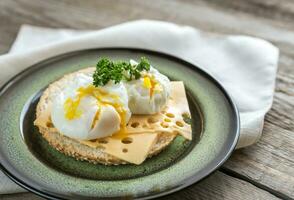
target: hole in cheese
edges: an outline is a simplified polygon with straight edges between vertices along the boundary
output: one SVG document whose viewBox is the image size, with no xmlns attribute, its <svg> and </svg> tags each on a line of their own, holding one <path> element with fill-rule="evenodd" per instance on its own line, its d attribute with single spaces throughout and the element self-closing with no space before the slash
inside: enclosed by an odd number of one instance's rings
<svg viewBox="0 0 294 200">
<path fill-rule="evenodd" d="M 100 139 L 97 141 L 101 144 L 107 144 L 108 142 L 109 141 L 105 138 L 101 138 L 103 139 Z"/>
<path fill-rule="evenodd" d="M 169 125 L 163 122 L 160 124 L 163 128 L 168 128 L 169 126 Z"/>
<path fill-rule="evenodd" d="M 128 151 L 129 150 L 125 148 L 123 149 L 122 150 L 123 153 L 127 153 Z"/>
<path fill-rule="evenodd" d="M 54 126 L 52 122 L 47 122 L 46 125 L 48 128 L 53 128 Z"/>
<path fill-rule="evenodd" d="M 180 127 L 183 127 L 185 125 L 180 121 L 176 121 L 176 125 Z"/>
<path fill-rule="evenodd" d="M 186 113 L 182 113 L 182 118 L 185 123 L 189 125 L 191 124 L 191 118 L 190 114 L 185 112 Z"/>
<path fill-rule="evenodd" d="M 133 142 L 133 139 L 129 137 L 125 137 L 127 138 L 124 138 L 120 141 L 125 144 L 129 144 Z"/>
<path fill-rule="evenodd" d="M 148 123 L 154 123 L 158 122 L 158 119 L 157 119 L 153 117 L 149 117 L 147 120 Z"/>
<path fill-rule="evenodd" d="M 131 125 L 131 127 L 136 128 L 140 125 L 139 122 L 133 122 Z"/>
<path fill-rule="evenodd" d="M 189 113 L 182 113 L 182 117 L 183 119 L 186 118 L 190 118 L 190 117 Z"/>
<path fill-rule="evenodd" d="M 167 118 L 165 118 L 164 121 L 167 122 L 171 122 L 171 120 Z"/>
<path fill-rule="evenodd" d="M 174 114 L 170 113 L 167 113 L 166 116 L 170 118 L 174 118 L 175 117 Z"/>
</svg>

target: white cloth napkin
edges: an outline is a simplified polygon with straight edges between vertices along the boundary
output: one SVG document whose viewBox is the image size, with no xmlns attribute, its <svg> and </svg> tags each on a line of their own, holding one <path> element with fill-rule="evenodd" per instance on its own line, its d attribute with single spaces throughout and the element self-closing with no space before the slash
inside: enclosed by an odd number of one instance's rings
<svg viewBox="0 0 294 200">
<path fill-rule="evenodd" d="M 238 148 L 247 146 L 257 142 L 261 135 L 262 131 L 264 116 L 271 106 L 273 97 L 279 50 L 274 46 L 268 42 L 261 39 L 239 35 L 221 35 L 204 32 L 188 26 L 181 26 L 165 22 L 144 20 L 140 20 L 126 23 L 95 31 L 81 31 L 73 30 L 40 28 L 27 25 L 22 26 L 14 43 L 9 53 L 0 57 L 0 86 L 13 76 L 27 67 L 44 59 L 66 52 L 96 47 L 137 47 L 150 49 L 168 53 L 184 59 L 197 65 L 215 77 L 226 89 L 233 98 L 239 108 L 241 121 L 241 135 L 238 144 Z M 0 193 L 8 193 L 24 191 L 17 186 L 0 173 Z"/>
</svg>

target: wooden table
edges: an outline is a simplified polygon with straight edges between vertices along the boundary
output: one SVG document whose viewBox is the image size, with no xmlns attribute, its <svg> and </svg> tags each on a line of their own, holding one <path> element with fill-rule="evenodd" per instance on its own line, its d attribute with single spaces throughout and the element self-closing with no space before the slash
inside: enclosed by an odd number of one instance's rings
<svg viewBox="0 0 294 200">
<path fill-rule="evenodd" d="M 165 0 L 147 1 L 131 0 L 119 1 L 109 0 L 102 1 L 88 0 L 84 1 L 74 0 L 52 0 L 48 1 L 40 0 L 0 0 L 0 54 L 7 53 L 14 40 L 21 24 L 29 24 L 48 27 L 82 29 L 99 29 L 126 21 L 145 18 L 168 21 L 193 26 L 208 31 L 232 34 L 245 34 L 266 39 L 280 48 L 280 59 L 273 106 L 271 110 L 266 116 L 263 135 L 258 143 L 247 148 L 235 151 L 232 156 L 221 169 L 202 182 L 162 199 L 261 199 L 294 199 L 294 61 L 294 2 L 290 0 L 250 0 L 246 1 L 238 0 L 203 0 L 195 1 L 189 0 L 175 1 Z M 0 199 L 10 200 L 23 199 L 41 199 L 32 193 L 24 193 L 22 194 L 0 195 Z"/>
</svg>

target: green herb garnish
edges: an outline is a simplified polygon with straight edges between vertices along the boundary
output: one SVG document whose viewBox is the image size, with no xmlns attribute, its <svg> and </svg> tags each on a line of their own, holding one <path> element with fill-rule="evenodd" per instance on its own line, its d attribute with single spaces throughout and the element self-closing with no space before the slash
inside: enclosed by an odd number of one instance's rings
<svg viewBox="0 0 294 200">
<path fill-rule="evenodd" d="M 137 65 L 133 65 L 132 66 L 130 62 L 125 62 L 121 61 L 117 62 L 110 61 L 109 59 L 105 58 L 100 59 L 96 65 L 96 69 L 93 75 L 93 85 L 97 87 L 106 85 L 109 81 L 113 80 L 115 84 L 118 83 L 123 80 L 130 81 L 135 79 L 139 79 L 141 76 L 141 72 L 145 70 L 145 71 L 149 71 L 150 69 L 150 64 L 148 60 L 144 57 L 141 57 L 140 61 Z"/>
</svg>

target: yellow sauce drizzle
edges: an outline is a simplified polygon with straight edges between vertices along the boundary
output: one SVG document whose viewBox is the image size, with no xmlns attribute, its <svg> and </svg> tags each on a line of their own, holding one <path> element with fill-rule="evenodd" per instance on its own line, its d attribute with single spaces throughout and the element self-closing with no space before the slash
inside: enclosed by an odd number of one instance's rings
<svg viewBox="0 0 294 200">
<path fill-rule="evenodd" d="M 159 84 L 156 80 L 154 76 L 151 76 L 151 77 L 147 75 L 145 75 L 143 81 L 143 86 L 148 89 L 149 89 L 149 94 L 150 98 L 152 98 L 154 93 L 156 90 L 157 87 L 158 89 Z"/>
<path fill-rule="evenodd" d="M 80 98 L 75 99 L 77 100 L 72 100 L 71 98 L 67 98 L 64 104 L 65 116 L 67 119 L 72 120 L 80 117 L 82 113 L 82 111 L 80 110 L 78 110 L 78 106 L 80 102 Z"/>
<path fill-rule="evenodd" d="M 65 117 L 69 120 L 75 119 L 80 117 L 82 113 L 82 111 L 78 109 L 78 107 L 82 98 L 88 95 L 96 98 L 99 108 L 93 120 L 92 125 L 92 129 L 99 118 L 101 107 L 101 106 L 105 105 L 109 105 L 113 106 L 121 118 L 120 129 L 116 134 L 122 134 L 125 132 L 126 128 L 126 111 L 123 107 L 119 102 L 119 96 L 118 96 L 114 94 L 110 94 L 106 91 L 100 88 L 98 88 L 93 85 L 90 85 L 86 87 L 81 87 L 77 90 L 77 94 L 76 99 L 72 100 L 74 99 L 69 98 L 64 102 Z M 114 99 L 114 102 L 109 101 Z"/>
</svg>

